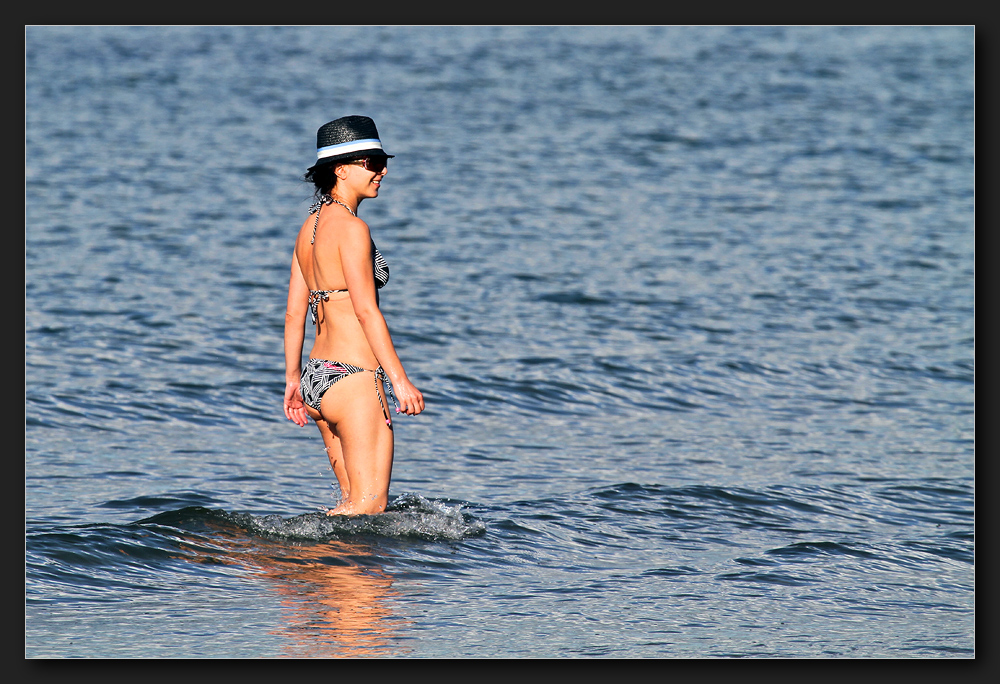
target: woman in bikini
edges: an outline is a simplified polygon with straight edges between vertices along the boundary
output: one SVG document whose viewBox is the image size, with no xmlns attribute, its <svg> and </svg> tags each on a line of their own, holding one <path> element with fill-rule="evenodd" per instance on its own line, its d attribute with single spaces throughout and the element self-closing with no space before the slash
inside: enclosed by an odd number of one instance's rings
<svg viewBox="0 0 1000 684">
<path fill-rule="evenodd" d="M 388 266 L 372 240 L 367 224 L 356 216 L 362 199 L 377 197 L 389 157 L 382 148 L 374 122 L 369 117 L 349 116 L 324 124 L 317 133 L 317 163 L 306 172 L 305 179 L 315 184 L 317 199 L 298 234 L 292 259 L 284 337 L 286 380 L 284 407 L 286 417 L 302 427 L 310 417 L 316 422 L 341 491 L 341 501 L 328 515 L 373 514 L 383 512 L 387 504 L 393 456 L 393 431 L 389 408 L 390 397 L 396 411 L 415 416 L 425 410 L 422 394 L 407 378 L 378 305 L 378 291 L 388 280 Z M 301 362 L 307 314 L 316 326 L 316 338 L 304 370 Z"/>
</svg>

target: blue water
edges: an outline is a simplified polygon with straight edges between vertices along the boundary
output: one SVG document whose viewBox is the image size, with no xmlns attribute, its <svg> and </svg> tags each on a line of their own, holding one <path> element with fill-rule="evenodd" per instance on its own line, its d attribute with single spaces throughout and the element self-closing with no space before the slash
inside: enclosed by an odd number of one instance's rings
<svg viewBox="0 0 1000 684">
<path fill-rule="evenodd" d="M 970 658 L 975 656 L 975 317 L 974 28 L 966 27 L 33 27 L 26 28 L 25 227 L 25 657 L 33 658 L 265 657 Z M 311 199 L 300 175 L 313 159 L 316 128 L 332 118 L 354 113 L 372 116 L 393 159 L 380 196 L 360 208 L 393 272 L 380 300 L 400 355 L 429 406 L 424 415 L 398 419 L 390 512 L 378 518 L 329 519 L 335 484 L 314 426 L 299 429 L 282 417 L 282 328 L 291 244 Z"/>
</svg>

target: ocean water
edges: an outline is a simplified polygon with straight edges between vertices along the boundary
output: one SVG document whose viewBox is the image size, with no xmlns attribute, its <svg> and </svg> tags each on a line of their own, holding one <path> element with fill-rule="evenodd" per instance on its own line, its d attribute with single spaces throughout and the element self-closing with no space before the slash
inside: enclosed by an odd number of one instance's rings
<svg viewBox="0 0 1000 684">
<path fill-rule="evenodd" d="M 25 32 L 25 658 L 974 658 L 975 652 L 975 33 L 973 27 L 174 27 L 28 26 Z M 390 511 L 379 517 L 327 518 L 334 482 L 315 427 L 298 428 L 282 417 L 282 327 L 291 245 L 311 200 L 301 175 L 314 157 L 315 130 L 329 119 L 355 113 L 373 116 L 392 161 L 381 195 L 360 208 L 393 272 L 380 300 L 400 355 L 429 406 L 424 415 L 398 418 Z"/>
</svg>

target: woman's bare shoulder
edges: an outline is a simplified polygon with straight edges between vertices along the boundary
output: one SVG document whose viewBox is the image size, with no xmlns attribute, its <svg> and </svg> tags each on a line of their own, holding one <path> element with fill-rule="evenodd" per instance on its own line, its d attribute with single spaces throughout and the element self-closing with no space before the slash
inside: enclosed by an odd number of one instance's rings
<svg viewBox="0 0 1000 684">
<path fill-rule="evenodd" d="M 322 248 L 358 241 L 364 241 L 370 239 L 370 234 L 368 226 L 364 221 L 356 217 L 348 215 L 332 215 L 322 216 L 315 224 L 315 234 L 313 230 L 314 223 L 308 222 L 299 236 L 305 235 L 307 241 L 311 240 L 318 246 Z"/>
<path fill-rule="evenodd" d="M 367 247 L 371 240 L 370 230 L 368 224 L 363 220 L 354 216 L 346 216 L 339 219 L 335 232 L 338 237 L 341 244 L 350 246 L 353 245 Z"/>
</svg>

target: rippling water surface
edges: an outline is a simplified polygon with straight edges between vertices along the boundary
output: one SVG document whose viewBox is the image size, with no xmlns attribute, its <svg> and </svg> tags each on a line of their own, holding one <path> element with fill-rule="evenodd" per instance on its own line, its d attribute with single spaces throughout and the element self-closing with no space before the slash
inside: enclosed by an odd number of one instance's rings
<svg viewBox="0 0 1000 684">
<path fill-rule="evenodd" d="M 967 27 L 507 27 L 28 27 L 26 31 L 26 217 L 25 652 L 27 657 L 973 657 L 975 653 L 975 429 L 974 30 Z M 360 208 L 393 272 L 381 303 L 408 373 L 429 401 L 423 416 L 399 419 L 390 511 L 378 518 L 330 519 L 334 481 L 314 427 L 298 429 L 282 417 L 282 326 L 291 244 L 311 199 L 300 173 L 311 163 L 317 126 L 353 112 L 372 116 L 393 159 L 381 196 Z"/>
</svg>

